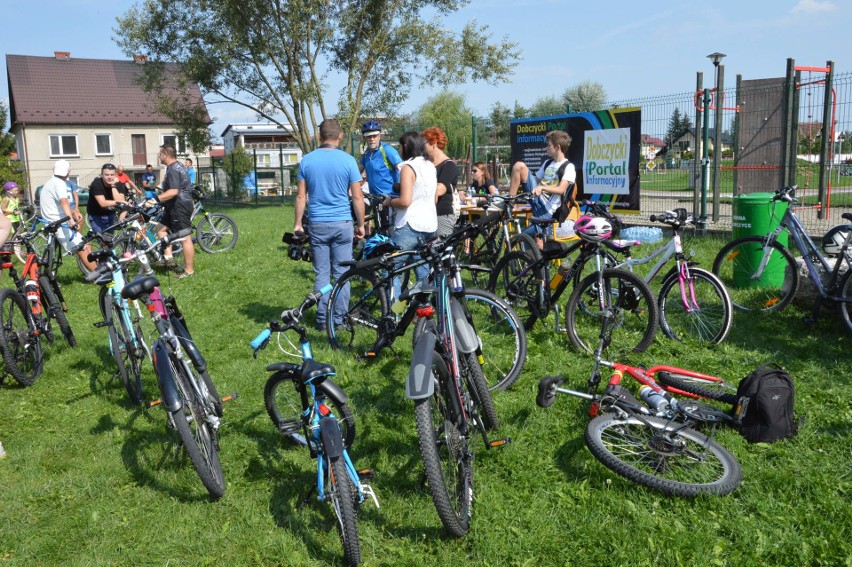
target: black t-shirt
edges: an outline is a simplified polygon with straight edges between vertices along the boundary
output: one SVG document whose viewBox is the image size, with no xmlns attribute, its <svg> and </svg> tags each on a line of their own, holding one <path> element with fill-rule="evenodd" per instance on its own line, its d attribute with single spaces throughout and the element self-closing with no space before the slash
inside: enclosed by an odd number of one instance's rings
<svg viewBox="0 0 852 567">
<path fill-rule="evenodd" d="M 165 174 L 163 178 L 162 187 L 163 192 L 173 188 L 178 188 L 179 192 L 176 198 L 165 201 L 164 206 L 170 209 L 177 205 L 179 202 L 184 206 L 188 205 L 191 207 L 193 202 L 189 177 L 185 165 L 179 161 L 176 161 L 167 167 Z"/>
<path fill-rule="evenodd" d="M 96 216 L 105 216 L 114 214 L 114 210 L 102 207 L 97 201 L 96 196 L 101 195 L 107 200 L 114 200 L 113 193 L 113 189 L 104 185 L 102 177 L 98 177 L 93 180 L 89 187 L 89 199 L 87 205 L 87 211 L 89 215 Z"/>
<path fill-rule="evenodd" d="M 486 194 L 490 193 L 489 189 L 493 186 L 496 188 L 496 185 L 493 179 L 487 178 L 484 184 L 480 186 L 473 180 L 470 188 L 472 189 L 473 193 Z"/>
<path fill-rule="evenodd" d="M 438 216 L 453 214 L 453 206 L 452 208 L 453 198 L 452 193 L 458 182 L 459 172 L 457 165 L 452 160 L 448 159 L 436 166 L 437 174 L 437 182 L 444 184 L 447 189 L 446 193 L 438 198 L 436 206 Z"/>
</svg>

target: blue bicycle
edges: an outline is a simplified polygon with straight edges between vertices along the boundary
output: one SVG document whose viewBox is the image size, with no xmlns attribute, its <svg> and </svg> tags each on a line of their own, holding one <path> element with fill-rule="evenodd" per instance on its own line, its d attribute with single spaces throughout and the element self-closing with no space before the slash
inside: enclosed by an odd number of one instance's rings
<svg viewBox="0 0 852 567">
<path fill-rule="evenodd" d="M 332 286 L 328 285 L 320 291 L 309 294 L 298 308 L 287 310 L 281 314 L 281 323 L 274 321 L 250 343 L 255 355 L 268 345 L 272 333 L 296 332 L 299 336 L 300 350 L 301 364 L 282 362 L 269 365 L 267 371 L 273 372 L 264 387 L 264 399 L 267 412 L 278 431 L 293 442 L 308 448 L 312 458 L 317 458 L 317 484 L 315 488 L 318 501 L 330 502 L 335 513 L 346 562 L 353 566 L 360 562 L 360 545 L 358 533 L 356 507 L 369 498 L 379 507 L 378 501 L 371 486 L 364 482 L 373 476 L 370 470 L 357 471 L 347 451 L 355 438 L 355 419 L 347 404 L 347 396 L 331 377 L 336 375 L 334 366 L 314 361 L 306 329 L 301 323 L 303 312 L 316 304 L 319 299 L 330 291 Z"/>
</svg>

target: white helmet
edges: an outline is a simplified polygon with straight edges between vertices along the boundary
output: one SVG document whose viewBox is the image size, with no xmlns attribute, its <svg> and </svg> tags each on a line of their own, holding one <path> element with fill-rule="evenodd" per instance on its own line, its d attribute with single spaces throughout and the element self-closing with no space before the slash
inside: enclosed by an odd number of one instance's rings
<svg viewBox="0 0 852 567">
<path fill-rule="evenodd" d="M 833 256 L 838 255 L 849 233 L 849 225 L 839 225 L 832 228 L 822 239 L 822 248 L 826 255 Z"/>
<path fill-rule="evenodd" d="M 59 160 L 54 164 L 53 171 L 54 175 L 61 177 L 66 177 L 70 173 L 71 165 L 69 161 L 62 159 L 64 160 Z"/>
<path fill-rule="evenodd" d="M 579 237 L 587 241 L 596 242 L 610 238 L 613 232 L 611 223 L 607 219 L 600 217 L 591 217 L 587 215 L 583 215 L 574 223 L 574 230 Z"/>
</svg>

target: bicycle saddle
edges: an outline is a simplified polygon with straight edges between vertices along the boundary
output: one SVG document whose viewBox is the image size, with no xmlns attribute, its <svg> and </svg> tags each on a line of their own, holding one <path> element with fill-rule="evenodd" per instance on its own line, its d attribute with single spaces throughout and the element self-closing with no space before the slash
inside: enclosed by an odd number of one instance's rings
<svg viewBox="0 0 852 567">
<path fill-rule="evenodd" d="M 134 300 L 139 298 L 144 294 L 150 294 L 154 289 L 160 285 L 159 280 L 153 276 L 149 276 L 134 281 L 124 287 L 121 292 L 121 296 L 126 299 Z"/>
<path fill-rule="evenodd" d="M 841 216 L 844 220 L 848 220 L 848 221 L 852 222 L 852 213 L 842 213 Z"/>
<path fill-rule="evenodd" d="M 321 383 L 326 377 L 335 375 L 336 371 L 333 365 L 317 362 L 311 358 L 303 362 L 301 372 L 301 379 L 303 383 L 308 383 L 315 380 L 315 385 Z"/>
</svg>

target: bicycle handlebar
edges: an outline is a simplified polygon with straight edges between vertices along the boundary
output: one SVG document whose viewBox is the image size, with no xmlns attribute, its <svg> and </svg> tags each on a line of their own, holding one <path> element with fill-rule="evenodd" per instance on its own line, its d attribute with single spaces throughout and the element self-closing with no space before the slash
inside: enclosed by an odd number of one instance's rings
<svg viewBox="0 0 852 567">
<path fill-rule="evenodd" d="M 285 323 L 284 327 L 279 326 L 275 321 L 270 322 L 269 327 L 260 332 L 249 344 L 256 355 L 258 351 L 266 347 L 273 331 L 279 332 L 284 331 L 290 328 L 294 328 L 301 318 L 304 311 L 315 305 L 319 299 L 330 292 L 334 286 L 327 284 L 318 291 L 309 293 L 299 307 L 283 311 L 280 316 L 281 321 Z"/>
</svg>

